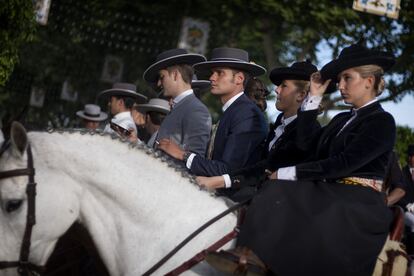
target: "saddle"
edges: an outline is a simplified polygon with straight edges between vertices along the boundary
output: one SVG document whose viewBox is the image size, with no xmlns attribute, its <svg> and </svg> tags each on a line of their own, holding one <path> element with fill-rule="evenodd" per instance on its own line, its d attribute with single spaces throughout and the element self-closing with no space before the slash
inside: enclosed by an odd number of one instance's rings
<svg viewBox="0 0 414 276">
<path fill-rule="evenodd" d="M 390 232 L 378 258 L 376 264 L 374 271 L 373 276 L 392 276 L 407 275 L 408 263 L 408 257 L 405 246 L 401 241 L 403 236 L 404 228 L 404 212 L 401 207 L 397 206 L 393 206 L 389 208 L 393 211 L 393 220 L 390 228 Z"/>
</svg>

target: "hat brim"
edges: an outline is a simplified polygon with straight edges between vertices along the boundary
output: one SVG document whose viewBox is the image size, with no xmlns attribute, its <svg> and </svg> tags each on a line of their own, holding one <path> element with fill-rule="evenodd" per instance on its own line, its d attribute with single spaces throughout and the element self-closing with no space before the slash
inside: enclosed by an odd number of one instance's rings
<svg viewBox="0 0 414 276">
<path fill-rule="evenodd" d="M 321 75 L 324 80 L 331 79 L 334 83 L 338 82 L 337 76 L 343 71 L 350 68 L 366 65 L 377 65 L 383 68 L 384 72 L 388 70 L 394 65 L 395 61 L 394 57 L 391 56 L 384 53 L 381 53 L 375 56 L 369 56 L 356 59 L 336 59 L 326 64 L 321 70 Z"/>
<path fill-rule="evenodd" d="M 191 86 L 193 90 L 194 89 L 204 90 L 210 87 L 211 87 L 211 82 L 206 80 L 194 80 L 191 82 Z"/>
<path fill-rule="evenodd" d="M 263 67 L 259 65 L 252 63 L 235 61 L 231 61 L 225 60 L 227 61 L 211 61 L 201 62 L 193 65 L 194 68 L 197 72 L 204 73 L 211 71 L 212 68 L 223 67 L 227 67 L 241 70 L 247 72 L 253 76 L 254 77 L 262 75 L 266 73 L 266 69 Z"/>
<path fill-rule="evenodd" d="M 158 79 L 159 75 L 159 71 L 166 68 L 174 65 L 183 64 L 193 65 L 193 64 L 205 61 L 205 57 L 199 54 L 182 54 L 184 55 L 179 55 L 170 57 L 159 61 L 151 65 L 147 68 L 143 74 L 143 79 L 147 82 L 152 83 L 156 83 Z"/>
<path fill-rule="evenodd" d="M 76 114 L 78 117 L 92 121 L 103 121 L 107 119 L 108 117 L 108 115 L 106 113 L 102 112 L 101 111 L 99 117 L 91 117 L 87 115 L 85 115 L 83 110 L 79 111 L 77 111 Z"/>
<path fill-rule="evenodd" d="M 281 84 L 283 80 L 305 80 L 310 81 L 310 75 L 302 71 L 304 70 L 298 70 L 295 68 L 284 67 L 280 68 L 276 68 L 271 71 L 269 77 L 273 84 L 277 85 L 277 86 Z"/>
<path fill-rule="evenodd" d="M 151 112 L 149 111 L 157 112 L 165 114 L 168 114 L 170 111 L 171 110 L 162 106 L 156 105 L 146 104 L 142 104 L 138 106 L 139 110 L 145 113 L 146 112 Z"/>
<path fill-rule="evenodd" d="M 131 90 L 123 89 L 107 89 L 109 90 L 105 90 L 99 93 L 98 98 L 102 98 L 112 96 L 116 96 L 131 97 L 137 99 L 145 100 L 145 102 L 148 98 L 144 95 Z"/>
</svg>

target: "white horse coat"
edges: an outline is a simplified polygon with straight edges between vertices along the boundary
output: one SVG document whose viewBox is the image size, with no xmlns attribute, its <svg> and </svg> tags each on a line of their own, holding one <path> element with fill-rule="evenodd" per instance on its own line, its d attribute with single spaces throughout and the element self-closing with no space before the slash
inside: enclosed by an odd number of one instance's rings
<svg viewBox="0 0 414 276">
<path fill-rule="evenodd" d="M 83 134 L 77 131 L 60 133 L 32 132 L 28 134 L 28 139 L 32 147 L 36 172 L 35 180 L 37 184 L 36 211 L 37 222 L 33 229 L 32 242 L 29 259 L 33 263 L 43 265 L 51 254 L 58 238 L 69 228 L 74 221 L 78 221 L 86 227 L 91 235 L 99 252 L 111 275 L 141 275 L 186 237 L 205 222 L 228 208 L 225 201 L 199 189 L 185 177 L 161 160 L 146 152 L 148 148 L 132 148 L 130 144 L 107 136 Z M 28 181 L 26 175 L 0 180 L 0 261 L 18 261 L 20 247 L 26 221 L 26 198 L 25 189 Z M 230 214 L 213 225 L 180 251 L 153 275 L 165 274 L 203 249 L 211 245 L 233 229 L 236 224 L 236 215 Z M 15 123 L 12 128 L 12 146 L 0 157 L 0 171 L 9 170 L 26 167 L 27 154 L 23 151 L 19 132 Z M 7 212 L 10 200 L 22 200 L 22 205 L 16 210 Z M 16 275 L 16 269 L 0 270 L 0 275 Z M 198 271 L 203 276 L 211 272 Z"/>
</svg>

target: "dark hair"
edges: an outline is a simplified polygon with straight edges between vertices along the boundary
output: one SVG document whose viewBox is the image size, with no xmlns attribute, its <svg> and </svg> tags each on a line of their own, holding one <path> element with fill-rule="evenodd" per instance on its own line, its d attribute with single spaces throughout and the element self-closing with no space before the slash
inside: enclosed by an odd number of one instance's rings
<svg viewBox="0 0 414 276">
<path fill-rule="evenodd" d="M 264 112 L 267 108 L 266 97 L 269 93 L 269 92 L 265 85 L 261 80 L 254 77 L 248 81 L 246 86 L 245 89 L 245 94 L 258 106 L 260 110 Z"/>
<path fill-rule="evenodd" d="M 188 84 L 191 84 L 192 78 L 193 78 L 194 70 L 192 66 L 187 64 L 181 64 L 177 65 L 171 66 L 165 69 L 170 73 L 174 70 L 178 70 L 180 73 L 184 82 Z"/>
<path fill-rule="evenodd" d="M 131 97 L 119 96 L 114 96 L 118 99 L 123 99 L 125 107 L 128 109 L 132 109 L 133 106 L 135 102 L 135 99 Z"/>
<path fill-rule="evenodd" d="M 251 76 L 248 72 L 238 69 L 231 68 L 231 70 L 233 74 L 233 76 L 237 73 L 242 73 L 244 77 L 243 86 L 246 89 L 247 86 L 249 81 L 252 77 Z"/>
<path fill-rule="evenodd" d="M 149 111 L 145 114 L 148 114 L 153 124 L 157 125 L 161 125 L 162 122 L 166 116 L 166 114 L 158 112 L 153 111 Z"/>
</svg>

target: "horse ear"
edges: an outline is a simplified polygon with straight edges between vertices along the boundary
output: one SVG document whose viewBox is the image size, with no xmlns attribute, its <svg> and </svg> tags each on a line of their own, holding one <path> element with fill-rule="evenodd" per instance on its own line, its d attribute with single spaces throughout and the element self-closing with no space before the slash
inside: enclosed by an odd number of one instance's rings
<svg viewBox="0 0 414 276">
<path fill-rule="evenodd" d="M 24 153 L 27 147 L 28 143 L 28 139 L 26 131 L 22 124 L 13 121 L 11 129 L 11 134 L 10 136 L 13 150 L 17 152 L 21 157 Z"/>
</svg>

